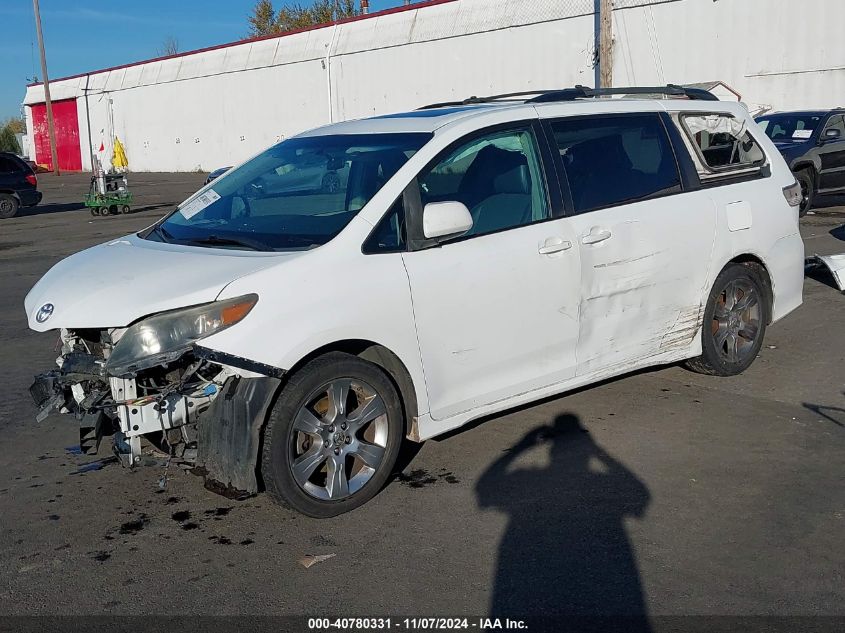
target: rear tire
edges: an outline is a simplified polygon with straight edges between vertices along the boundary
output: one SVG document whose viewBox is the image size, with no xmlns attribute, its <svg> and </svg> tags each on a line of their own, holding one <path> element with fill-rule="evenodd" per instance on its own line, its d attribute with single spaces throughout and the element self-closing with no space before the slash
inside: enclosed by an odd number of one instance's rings
<svg viewBox="0 0 845 633">
<path fill-rule="evenodd" d="M 716 278 L 705 308 L 702 330 L 702 355 L 686 362 L 688 368 L 698 373 L 721 376 L 730 376 L 742 373 L 754 362 L 762 345 L 770 314 L 768 294 L 758 266 L 753 264 L 729 263 Z"/>
<path fill-rule="evenodd" d="M 332 352 L 309 362 L 293 374 L 277 399 L 265 428 L 261 465 L 261 473 L 268 493 L 280 504 L 315 518 L 328 518 L 350 511 L 366 503 L 384 486 L 391 474 L 402 444 L 405 426 L 401 401 L 389 377 L 378 366 L 348 354 Z"/>
<path fill-rule="evenodd" d="M 7 194 L 0 194 L 0 219 L 8 219 L 13 217 L 17 214 L 19 207 L 19 202 L 14 196 Z"/>
<path fill-rule="evenodd" d="M 812 207 L 815 195 L 814 188 L 815 179 L 812 170 L 808 169 L 804 169 L 795 173 L 795 177 L 801 188 L 802 198 L 799 208 L 799 217 L 804 217 Z"/>
</svg>

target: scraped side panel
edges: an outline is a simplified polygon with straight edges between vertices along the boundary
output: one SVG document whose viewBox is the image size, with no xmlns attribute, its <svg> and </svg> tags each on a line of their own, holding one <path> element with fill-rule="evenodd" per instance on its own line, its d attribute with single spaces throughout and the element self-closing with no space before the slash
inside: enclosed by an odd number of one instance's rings
<svg viewBox="0 0 845 633">
<path fill-rule="evenodd" d="M 578 375 L 625 368 L 651 356 L 688 348 L 694 340 L 700 327 L 713 251 L 717 210 L 706 192 L 699 191 L 587 213 L 573 218 L 579 235 L 588 237 L 596 228 L 610 232 L 610 238 L 598 244 L 581 244 L 582 276 L 581 325 L 577 354 Z"/>
</svg>

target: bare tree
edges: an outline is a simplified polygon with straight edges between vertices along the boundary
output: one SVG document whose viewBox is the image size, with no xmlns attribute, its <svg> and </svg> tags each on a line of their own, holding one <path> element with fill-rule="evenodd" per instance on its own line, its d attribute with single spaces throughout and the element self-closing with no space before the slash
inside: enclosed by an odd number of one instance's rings
<svg viewBox="0 0 845 633">
<path fill-rule="evenodd" d="M 162 57 L 176 55 L 179 51 L 179 46 L 178 39 L 171 35 L 167 35 L 164 39 L 160 48 L 156 52 L 157 56 Z"/>
</svg>

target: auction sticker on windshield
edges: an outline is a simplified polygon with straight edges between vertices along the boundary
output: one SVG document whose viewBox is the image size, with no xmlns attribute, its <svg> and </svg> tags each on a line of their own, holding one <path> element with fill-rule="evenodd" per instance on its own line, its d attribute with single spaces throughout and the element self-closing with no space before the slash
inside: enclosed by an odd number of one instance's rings
<svg viewBox="0 0 845 633">
<path fill-rule="evenodd" d="M 212 189 L 208 189 L 208 190 L 195 197 L 183 205 L 179 209 L 180 212 L 187 220 L 201 211 L 221 198 L 222 197 Z"/>
<path fill-rule="evenodd" d="M 813 130 L 804 129 L 799 130 L 795 130 L 793 133 L 792 138 L 799 139 L 809 139 L 812 135 Z"/>
</svg>

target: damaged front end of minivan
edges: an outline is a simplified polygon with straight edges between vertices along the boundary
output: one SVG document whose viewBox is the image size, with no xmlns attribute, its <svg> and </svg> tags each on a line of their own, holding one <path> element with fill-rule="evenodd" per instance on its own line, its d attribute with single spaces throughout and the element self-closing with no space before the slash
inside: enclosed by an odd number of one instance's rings
<svg viewBox="0 0 845 633">
<path fill-rule="evenodd" d="M 256 464 L 262 424 L 284 371 L 203 347 L 199 341 L 244 319 L 258 300 L 256 294 L 242 297 L 156 314 L 124 328 L 60 329 L 58 367 L 37 376 L 29 391 L 40 410 L 36 416 L 39 421 L 56 411 L 74 416 L 79 425 L 81 451 L 87 454 L 96 454 L 104 437 L 112 436 L 113 450 L 124 466 L 131 468 L 142 464 L 142 438 L 167 455 L 191 466 L 205 476 L 208 488 L 238 497 L 258 492 Z"/>
</svg>

